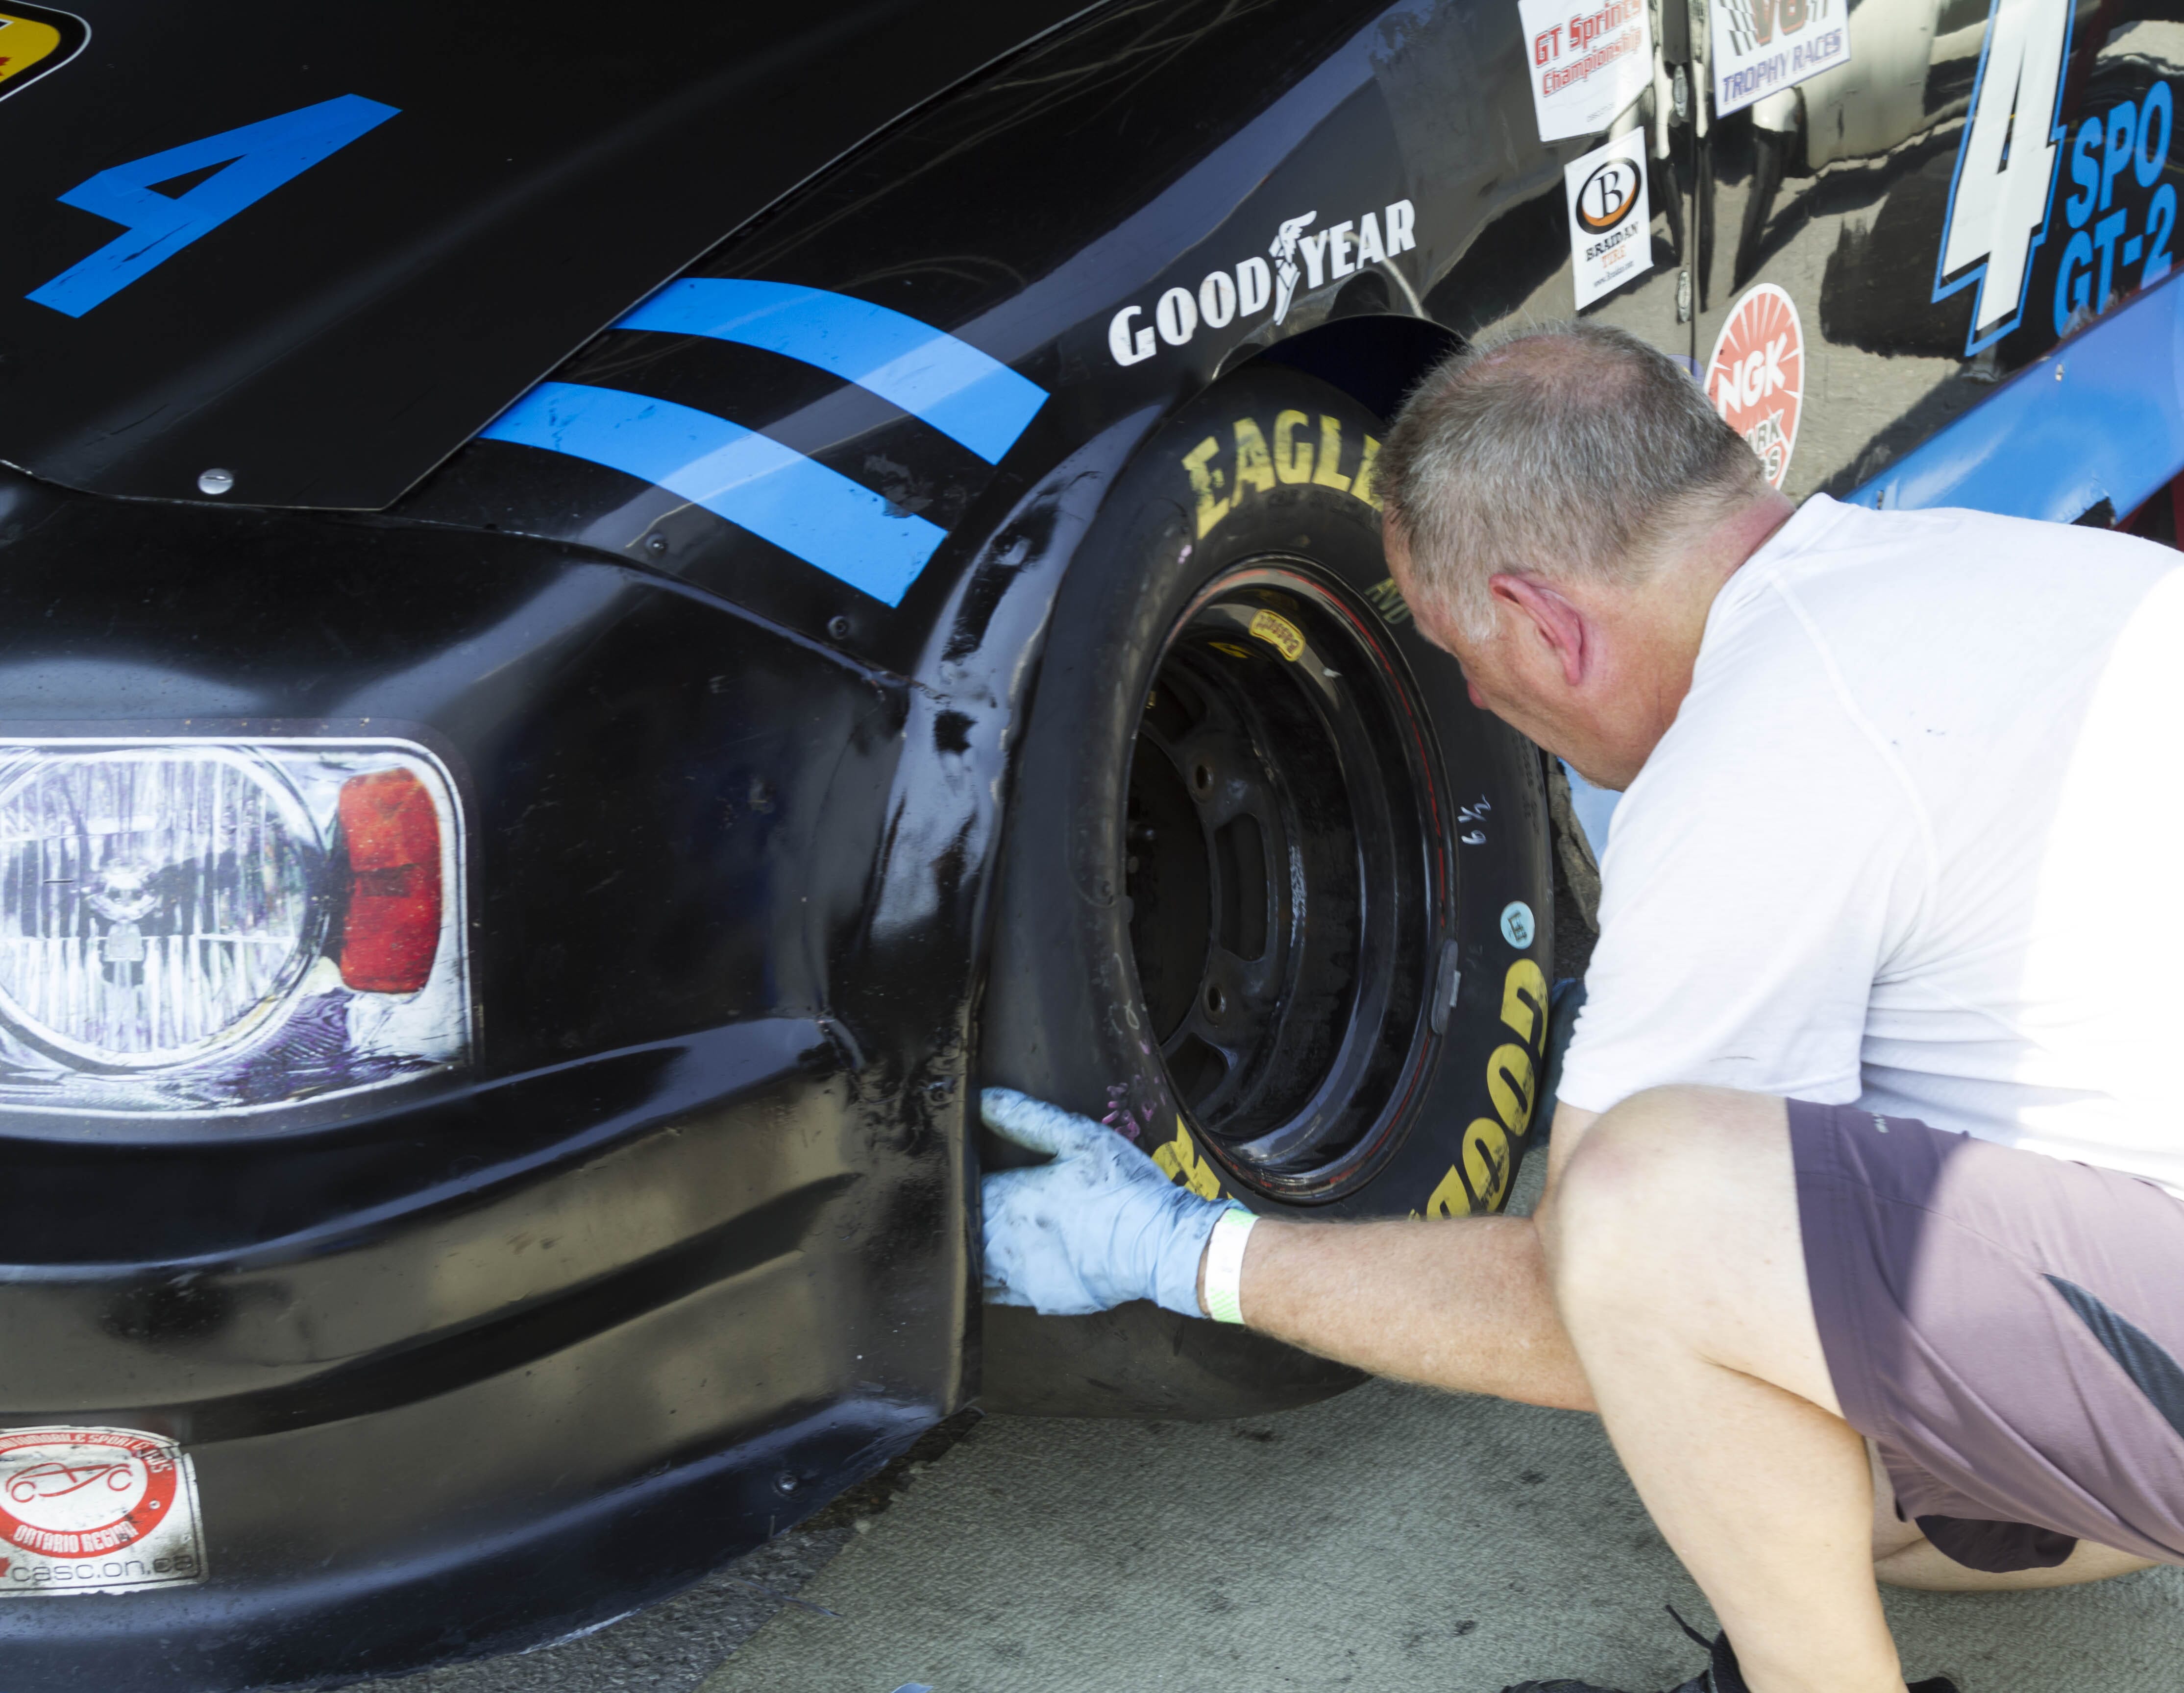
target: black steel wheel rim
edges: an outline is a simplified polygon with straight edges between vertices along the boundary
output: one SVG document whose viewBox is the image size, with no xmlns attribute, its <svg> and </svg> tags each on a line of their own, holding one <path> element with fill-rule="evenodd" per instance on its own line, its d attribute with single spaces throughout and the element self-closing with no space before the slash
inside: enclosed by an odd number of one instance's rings
<svg viewBox="0 0 2184 1693">
<path fill-rule="evenodd" d="M 1233 567 L 1206 586 L 1176 621 L 1146 695 L 1131 767 L 1123 848 L 1132 946 L 1148 1025 L 1177 1097 L 1201 1140 L 1245 1187 L 1293 1202 L 1336 1198 L 1368 1178 L 1391 1150 L 1427 1055 L 1426 1002 L 1451 890 L 1440 886 L 1430 844 L 1437 815 L 1430 732 L 1406 669 L 1376 616 L 1346 587 L 1303 560 L 1264 557 Z"/>
</svg>

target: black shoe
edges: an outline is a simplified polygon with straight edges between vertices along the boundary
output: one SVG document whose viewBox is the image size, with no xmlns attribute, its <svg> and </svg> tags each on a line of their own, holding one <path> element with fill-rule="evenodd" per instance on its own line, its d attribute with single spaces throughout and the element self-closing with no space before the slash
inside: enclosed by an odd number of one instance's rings
<svg viewBox="0 0 2184 1693">
<path fill-rule="evenodd" d="M 1709 1652 L 1709 1667 L 1699 1675 L 1672 1690 L 1672 1693 L 1749 1693 L 1725 1633 L 1710 1640 L 1693 1629 L 1669 1607 L 1669 1613 L 1691 1640 Z M 1568 1679 L 1530 1681 L 1505 1688 L 1502 1693 L 1615 1693 L 1591 1684 Z M 1954 1685 L 1943 1676 L 1909 1685 L 1908 1693 L 1957 1693 Z"/>
</svg>

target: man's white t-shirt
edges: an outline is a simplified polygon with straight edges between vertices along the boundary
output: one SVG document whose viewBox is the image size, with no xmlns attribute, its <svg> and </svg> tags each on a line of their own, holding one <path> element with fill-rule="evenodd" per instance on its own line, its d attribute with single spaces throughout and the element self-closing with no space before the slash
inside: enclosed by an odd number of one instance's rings
<svg viewBox="0 0 2184 1693">
<path fill-rule="evenodd" d="M 1561 1082 L 1561 1100 L 1596 1112 L 1650 1085 L 1696 1082 L 1864 1108 L 2148 1178 L 2184 1198 L 2184 573 L 2170 550 L 2109 532 L 1953 510 L 1875 513 L 1815 495 L 1725 583 L 1711 609 L 1688 698 L 1616 810 L 1602 863 L 1602 932 Z"/>
</svg>

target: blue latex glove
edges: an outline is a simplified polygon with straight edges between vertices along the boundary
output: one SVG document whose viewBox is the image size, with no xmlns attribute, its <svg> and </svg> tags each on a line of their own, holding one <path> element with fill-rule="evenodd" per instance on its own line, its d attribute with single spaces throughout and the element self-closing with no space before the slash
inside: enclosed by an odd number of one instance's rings
<svg viewBox="0 0 2184 1693">
<path fill-rule="evenodd" d="M 1206 1239 L 1230 1201 L 1207 1201 L 1169 1182 L 1149 1156 L 1111 1128 L 1013 1090 L 989 1087 L 981 1094 L 983 1121 L 1004 1138 L 1028 1150 L 1053 1155 L 1050 1164 L 987 1175 L 982 1183 L 986 1297 L 994 1303 L 1029 1306 L 1045 1315 L 1084 1314 L 1145 1298 L 1186 1316 L 1204 1316 L 1197 1295 L 1198 1272 Z"/>
</svg>

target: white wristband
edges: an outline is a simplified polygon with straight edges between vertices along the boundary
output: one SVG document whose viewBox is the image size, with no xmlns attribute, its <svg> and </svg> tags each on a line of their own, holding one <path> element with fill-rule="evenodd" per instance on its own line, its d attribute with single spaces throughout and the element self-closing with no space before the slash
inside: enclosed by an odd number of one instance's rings
<svg viewBox="0 0 2184 1693">
<path fill-rule="evenodd" d="M 1240 1325 L 1245 1321 L 1240 1308 L 1240 1281 L 1246 1243 L 1258 1217 L 1240 1206 L 1232 1206 L 1217 1222 L 1209 1238 L 1206 1253 L 1204 1277 L 1206 1309 L 1214 1321 Z"/>
</svg>

